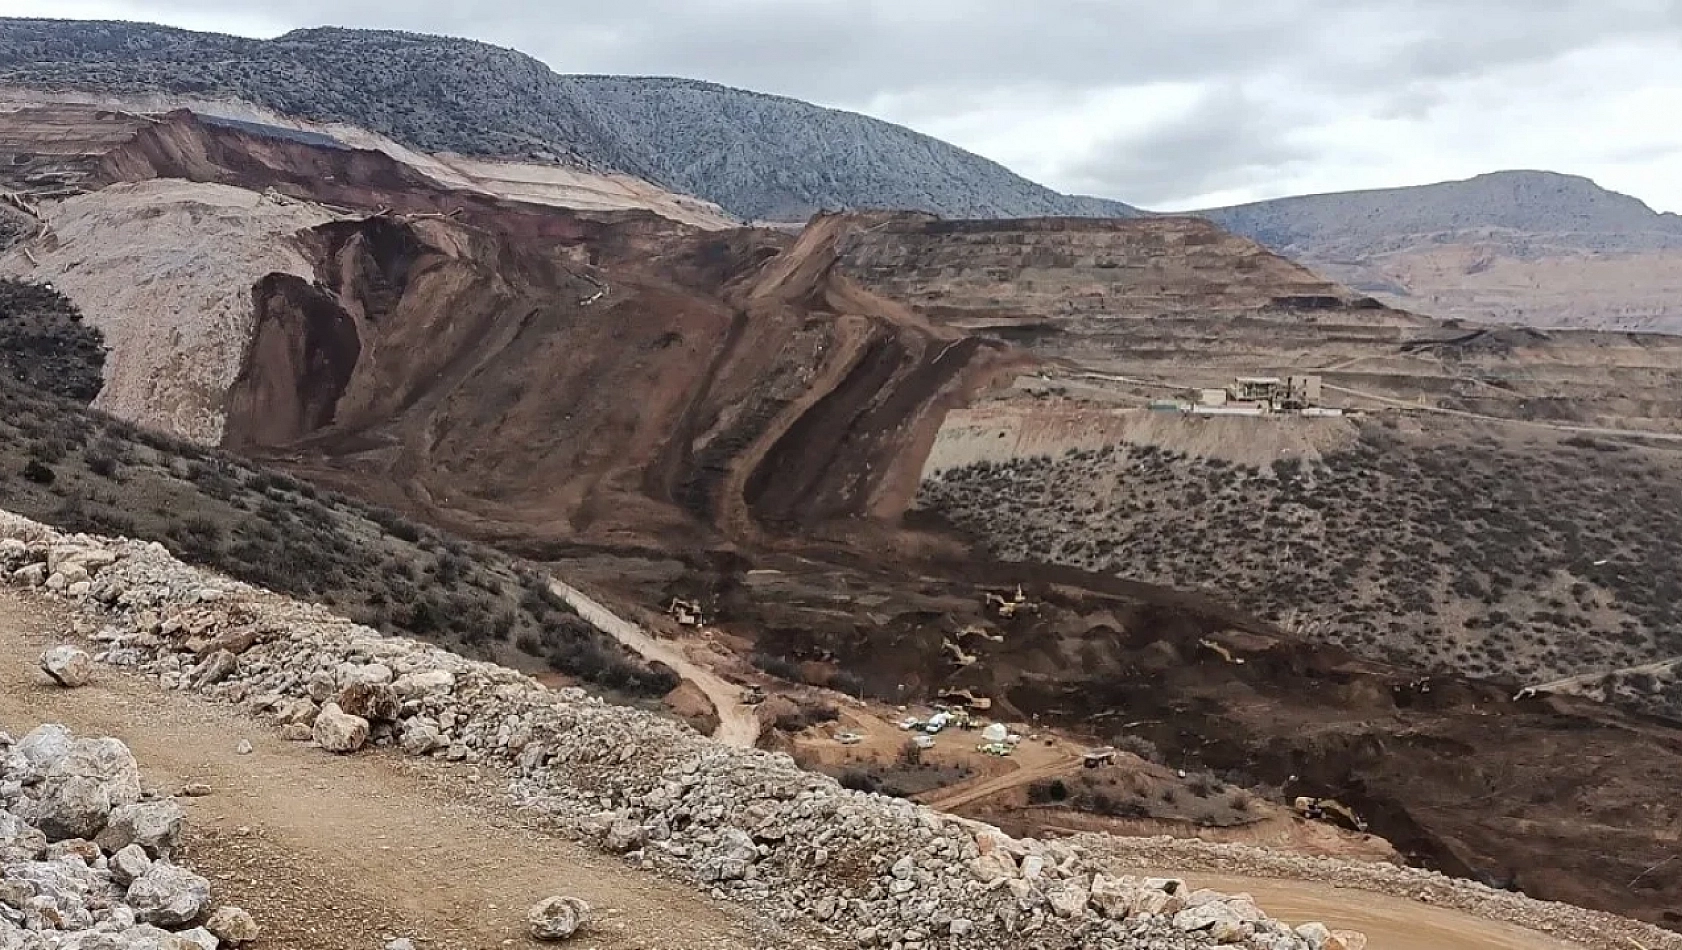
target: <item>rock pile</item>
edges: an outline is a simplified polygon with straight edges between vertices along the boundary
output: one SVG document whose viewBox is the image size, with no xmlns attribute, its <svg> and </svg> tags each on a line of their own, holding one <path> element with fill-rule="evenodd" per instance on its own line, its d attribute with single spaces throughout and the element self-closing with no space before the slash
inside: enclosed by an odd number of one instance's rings
<svg viewBox="0 0 1682 950">
<path fill-rule="evenodd" d="M 233 906 L 212 910 L 210 882 L 170 861 L 182 829 L 182 809 L 171 799 L 147 799 L 142 791 L 137 765 L 126 745 L 114 739 L 76 739 L 61 725 L 43 725 L 17 740 L 0 732 L 0 950 L 210 950 L 254 941 L 260 929 L 247 913 Z"/>
<path fill-rule="evenodd" d="M 343 754 L 371 745 L 502 769 L 517 804 L 546 814 L 558 829 L 638 864 L 692 881 L 719 898 L 752 903 L 782 920 L 813 922 L 859 947 L 1144 950 L 1232 945 L 1262 950 L 1339 950 L 1323 928 L 1294 929 L 1262 914 L 1248 897 L 1189 890 L 1181 881 L 1115 877 L 1083 847 L 1052 841 L 1023 840 L 901 800 L 846 790 L 825 776 L 803 771 L 786 755 L 723 747 L 670 720 L 607 704 L 576 689 L 552 691 L 523 675 L 350 623 L 314 606 L 295 602 L 183 565 L 154 544 L 70 536 L 0 512 L 0 577 L 53 592 L 83 607 L 85 634 L 103 645 L 98 659 L 266 716 L 292 738 Z M 149 896 L 147 912 L 171 920 L 186 908 Z M 1358 935 L 1347 935 L 1340 946 L 1359 947 Z"/>
</svg>

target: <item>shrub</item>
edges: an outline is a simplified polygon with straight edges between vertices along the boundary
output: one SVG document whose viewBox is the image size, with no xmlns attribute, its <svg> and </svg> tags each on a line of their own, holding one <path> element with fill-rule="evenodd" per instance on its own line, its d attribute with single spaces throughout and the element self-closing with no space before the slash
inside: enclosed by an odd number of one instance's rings
<svg viewBox="0 0 1682 950">
<path fill-rule="evenodd" d="M 1028 795 L 1030 804 L 1040 805 L 1066 802 L 1070 796 L 1068 787 L 1060 778 L 1047 781 L 1036 781 L 1029 786 Z"/>
<path fill-rule="evenodd" d="M 88 469 L 96 475 L 108 479 L 114 478 L 116 474 L 118 463 L 114 456 L 100 453 L 95 451 L 90 451 L 85 458 Z"/>
</svg>

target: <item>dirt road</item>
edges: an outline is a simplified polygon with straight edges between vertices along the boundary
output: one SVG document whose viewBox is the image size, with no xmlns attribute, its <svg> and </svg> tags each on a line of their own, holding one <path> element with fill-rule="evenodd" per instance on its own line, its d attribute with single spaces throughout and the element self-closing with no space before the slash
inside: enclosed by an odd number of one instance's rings
<svg viewBox="0 0 1682 950">
<path fill-rule="evenodd" d="M 666 665 L 680 677 L 701 689 L 715 707 L 720 724 L 712 737 L 723 743 L 742 748 L 754 748 L 759 735 L 760 725 L 754 708 L 740 702 L 741 689 L 726 681 L 711 670 L 690 660 L 678 644 L 658 640 L 638 625 L 625 620 L 579 590 L 552 577 L 552 590 L 578 612 L 581 617 L 648 661 Z"/>
<path fill-rule="evenodd" d="M 335 758 L 307 745 L 281 742 L 270 729 L 230 709 L 164 691 L 147 681 L 103 669 L 94 685 L 70 692 L 49 686 L 35 670 L 35 658 L 64 620 L 39 604 L 0 589 L 0 727 L 16 735 L 45 721 L 62 722 L 78 734 L 119 737 L 134 749 L 147 784 L 171 791 L 188 782 L 206 782 L 214 791 L 209 797 L 182 800 L 188 812 L 187 858 L 216 883 L 218 898 L 248 908 L 266 928 L 264 945 L 295 950 L 375 950 L 397 936 L 410 936 L 427 950 L 465 950 L 528 945 L 521 922 L 530 904 L 557 893 L 577 895 L 605 912 L 601 924 L 582 938 L 581 945 L 609 950 L 733 950 L 744 948 L 824 946 L 818 939 L 773 940 L 756 933 L 757 922 L 745 910 L 705 900 L 701 895 L 548 835 L 512 817 L 497 782 L 468 782 L 466 770 L 379 754 Z M 242 737 L 256 746 L 248 757 L 235 753 Z"/>
<path fill-rule="evenodd" d="M 1369 950 L 1576 950 L 1576 945 L 1559 941 L 1536 932 L 1508 924 L 1483 920 L 1461 912 L 1433 907 L 1405 899 L 1324 884 L 1203 875 L 1185 875 L 1189 884 L 1232 893 L 1249 892 L 1269 914 L 1295 924 L 1318 920 L 1333 928 L 1362 931 L 1370 938 Z"/>
<path fill-rule="evenodd" d="M 956 811 L 964 806 L 1000 793 L 1038 781 L 1068 774 L 1079 769 L 1082 761 L 1079 756 L 1067 756 L 1035 766 L 1015 769 L 997 776 L 979 778 L 940 789 L 917 799 L 931 807 L 946 811 Z"/>
</svg>

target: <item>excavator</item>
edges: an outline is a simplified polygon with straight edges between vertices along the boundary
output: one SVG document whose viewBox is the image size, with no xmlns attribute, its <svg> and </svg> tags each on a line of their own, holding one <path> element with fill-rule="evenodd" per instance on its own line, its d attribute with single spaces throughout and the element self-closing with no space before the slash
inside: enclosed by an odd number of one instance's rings
<svg viewBox="0 0 1682 950">
<path fill-rule="evenodd" d="M 1293 802 L 1293 810 L 1303 817 L 1312 820 L 1328 821 L 1365 834 L 1369 828 L 1368 823 L 1347 806 L 1333 799 L 1298 796 Z"/>
<path fill-rule="evenodd" d="M 995 613 L 1001 618 L 1008 619 L 1014 617 L 1018 612 L 1032 611 L 1037 612 L 1039 606 L 1028 600 L 1020 583 L 1016 588 L 1013 597 L 1007 598 L 1006 596 L 991 592 L 985 593 L 985 603 L 994 609 Z"/>
</svg>

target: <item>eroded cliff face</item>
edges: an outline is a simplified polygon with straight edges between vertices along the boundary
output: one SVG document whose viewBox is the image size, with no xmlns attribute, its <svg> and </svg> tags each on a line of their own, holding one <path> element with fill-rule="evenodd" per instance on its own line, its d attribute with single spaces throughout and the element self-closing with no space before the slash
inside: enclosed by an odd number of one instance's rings
<svg viewBox="0 0 1682 950">
<path fill-rule="evenodd" d="M 528 236 L 440 218 L 379 217 L 322 224 L 300 239 L 314 263 L 314 282 L 279 276 L 256 287 L 257 325 L 244 367 L 229 396 L 227 446 L 253 454 L 284 454 L 403 503 L 490 530 L 513 529 L 559 538 L 607 540 L 713 530 L 743 541 L 865 516 L 896 517 L 908 502 L 944 409 L 986 380 L 1006 348 L 931 326 L 837 275 L 833 265 L 839 241 L 858 225 L 847 218 L 821 219 L 796 241 L 760 231 L 708 233 L 625 222 L 580 222 L 576 237 Z"/>
</svg>

